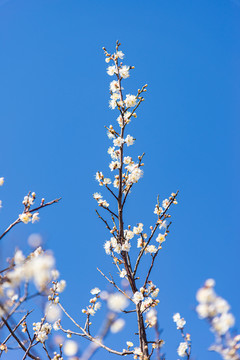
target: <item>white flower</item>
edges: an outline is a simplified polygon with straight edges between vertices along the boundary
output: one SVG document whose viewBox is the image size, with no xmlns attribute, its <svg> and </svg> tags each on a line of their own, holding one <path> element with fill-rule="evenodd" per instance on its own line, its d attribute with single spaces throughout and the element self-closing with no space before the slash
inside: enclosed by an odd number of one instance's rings
<svg viewBox="0 0 240 360">
<path fill-rule="evenodd" d="M 110 255 L 111 253 L 111 242 L 110 241 L 106 241 L 104 245 L 104 248 L 107 255 Z"/>
<path fill-rule="evenodd" d="M 127 274 L 126 270 L 124 269 L 122 269 L 119 275 L 121 278 L 124 278 Z"/>
<path fill-rule="evenodd" d="M 124 230 L 124 236 L 127 240 L 131 240 L 134 236 L 134 232 L 130 230 Z"/>
<path fill-rule="evenodd" d="M 127 93 L 126 98 L 124 101 L 127 108 L 134 107 L 137 103 L 137 99 L 135 95 L 132 95 L 128 94 Z"/>
<path fill-rule="evenodd" d="M 169 205 L 169 201 L 170 200 L 167 199 L 163 200 L 162 205 L 165 210 Z"/>
<path fill-rule="evenodd" d="M 100 309 L 101 307 L 101 303 L 100 302 L 96 302 L 94 306 L 94 310 L 96 311 Z"/>
<path fill-rule="evenodd" d="M 0 185 L 1 187 L 4 183 L 4 177 L 0 177 Z"/>
<path fill-rule="evenodd" d="M 108 201 L 100 199 L 98 202 L 98 205 L 103 207 L 107 207 L 105 208 L 109 207 L 109 203 L 106 202 Z"/>
<path fill-rule="evenodd" d="M 104 178 L 103 183 L 105 185 L 111 184 L 111 179 L 109 178 Z"/>
<path fill-rule="evenodd" d="M 144 243 L 143 245 L 143 239 L 142 238 L 138 238 L 137 241 L 137 246 L 138 248 L 143 247 Z"/>
<path fill-rule="evenodd" d="M 26 224 L 31 221 L 31 217 L 32 217 L 31 213 L 27 212 L 29 213 L 23 213 L 19 215 L 19 219 L 25 224 Z"/>
<path fill-rule="evenodd" d="M 196 310 L 200 318 L 206 318 L 211 315 L 209 314 L 215 315 L 215 308 L 211 306 L 210 306 L 206 303 L 200 303 L 196 308 Z M 211 308 L 213 308 L 214 312 L 211 311 Z"/>
<path fill-rule="evenodd" d="M 177 350 L 179 356 L 181 357 L 185 357 L 186 355 L 186 350 L 188 349 L 188 345 L 187 342 L 181 342 Z"/>
<path fill-rule="evenodd" d="M 146 319 L 150 327 L 152 327 L 156 325 L 157 321 L 157 311 L 155 309 L 151 309 L 147 312 L 146 317 Z"/>
<path fill-rule="evenodd" d="M 116 312 L 120 312 L 123 310 L 129 305 L 129 301 L 128 300 L 123 294 L 119 293 L 115 293 L 108 296 L 107 302 L 108 308 L 112 311 Z"/>
<path fill-rule="evenodd" d="M 14 261 L 16 265 L 19 265 L 23 263 L 25 259 L 25 257 L 22 252 L 21 250 L 17 250 L 14 256 Z"/>
<path fill-rule="evenodd" d="M 177 327 L 177 329 L 183 329 L 186 323 L 185 319 L 183 318 L 179 319 L 176 323 Z"/>
<path fill-rule="evenodd" d="M 135 347 L 134 350 L 134 354 L 137 355 L 142 355 L 142 353 L 140 347 Z"/>
<path fill-rule="evenodd" d="M 110 330 L 112 333 L 116 333 L 122 330 L 125 324 L 125 323 L 124 319 L 120 318 L 121 319 L 118 319 L 111 325 Z"/>
<path fill-rule="evenodd" d="M 139 223 L 137 227 L 133 227 L 133 230 L 134 234 L 139 235 L 143 230 L 143 224 L 141 223 Z"/>
<path fill-rule="evenodd" d="M 115 138 L 114 134 L 112 132 L 108 131 L 107 134 L 108 138 L 111 139 Z"/>
<path fill-rule="evenodd" d="M 157 297 L 159 292 L 159 288 L 157 288 L 153 291 L 152 291 L 151 295 L 153 296 L 151 297 Z"/>
<path fill-rule="evenodd" d="M 118 146 L 119 147 L 124 143 L 124 139 L 120 137 L 119 137 L 113 140 L 113 142 L 114 146 Z"/>
<path fill-rule="evenodd" d="M 65 290 L 66 286 L 66 281 L 64 280 L 59 280 L 61 281 L 57 282 L 56 287 L 56 291 L 59 293 L 63 292 Z"/>
<path fill-rule="evenodd" d="M 109 99 L 109 108 L 113 110 L 116 108 L 117 104 L 116 100 L 115 99 L 111 99 L 110 101 Z"/>
<path fill-rule="evenodd" d="M 34 221 L 39 221 L 39 219 L 40 219 L 38 215 L 40 214 L 37 212 L 33 214 L 32 219 L 32 223 L 36 222 Z"/>
<path fill-rule="evenodd" d="M 117 51 L 116 54 L 117 57 L 121 59 L 123 59 L 125 55 L 124 54 L 122 51 Z"/>
<path fill-rule="evenodd" d="M 121 165 L 119 161 L 112 161 L 109 165 L 110 170 L 112 171 L 116 169 L 120 168 Z"/>
<path fill-rule="evenodd" d="M 130 75 L 129 76 L 129 71 L 130 67 L 125 65 L 120 69 L 119 68 L 119 73 L 122 78 L 124 78 L 124 79 L 129 77 Z"/>
<path fill-rule="evenodd" d="M 226 313 L 230 310 L 230 307 L 227 301 L 224 299 L 220 297 L 217 297 L 214 304 L 216 308 L 216 310 L 219 314 Z"/>
<path fill-rule="evenodd" d="M 235 324 L 235 320 L 233 315 L 230 313 L 225 313 L 218 317 L 214 317 L 212 323 L 214 329 L 219 335 L 223 335 Z"/>
<path fill-rule="evenodd" d="M 61 318 L 61 314 L 62 312 L 59 306 L 56 304 L 47 303 L 45 310 L 46 320 L 52 323 Z"/>
<path fill-rule="evenodd" d="M 96 192 L 93 194 L 93 198 L 96 200 L 102 199 L 102 195 L 100 193 Z"/>
<path fill-rule="evenodd" d="M 101 181 L 104 177 L 102 172 L 97 172 L 95 176 L 95 177 L 97 181 Z"/>
<path fill-rule="evenodd" d="M 76 355 L 76 354 L 78 350 L 78 346 L 77 342 L 76 342 L 72 340 L 68 340 L 64 343 L 63 350 L 66 356 L 72 356 Z"/>
<path fill-rule="evenodd" d="M 179 313 L 175 313 L 173 316 L 173 321 L 176 322 L 179 320 L 181 319 L 179 318 L 181 318 Z"/>
<path fill-rule="evenodd" d="M 116 73 L 116 68 L 114 64 L 113 66 L 109 66 L 107 69 L 107 74 L 111 76 L 115 75 L 113 74 Z"/>
<path fill-rule="evenodd" d="M 135 304 L 137 304 L 144 299 L 143 294 L 140 292 L 136 291 L 133 296 L 133 300 Z"/>
<path fill-rule="evenodd" d="M 128 347 L 132 347 L 133 345 L 134 344 L 130 341 L 127 341 L 126 343 Z"/>
<path fill-rule="evenodd" d="M 45 342 L 48 338 L 48 334 L 50 334 L 52 327 L 49 323 L 45 323 L 43 324 L 40 322 L 36 323 L 33 323 L 33 330 L 35 331 L 36 339 L 37 340 L 41 342 L 41 343 Z"/>
<path fill-rule="evenodd" d="M 127 241 L 123 244 L 122 245 L 122 251 L 126 251 L 129 252 L 131 247 L 131 244 Z"/>
<path fill-rule="evenodd" d="M 129 156 L 125 157 L 124 156 L 123 163 L 126 164 L 130 164 L 132 162 L 132 158 Z"/>
<path fill-rule="evenodd" d="M 53 329 L 56 331 L 60 330 L 60 325 L 59 321 L 55 321 L 55 323 L 53 325 Z"/>
<path fill-rule="evenodd" d="M 135 164 L 132 168 L 131 166 L 131 172 L 128 177 L 128 183 L 137 183 L 139 179 L 143 176 L 143 171 L 138 167 L 139 166 Z"/>
<path fill-rule="evenodd" d="M 119 86 L 119 82 L 115 80 L 113 80 L 110 84 L 110 90 L 112 93 L 119 92 L 120 88 Z"/>
<path fill-rule="evenodd" d="M 157 247 L 156 249 L 155 245 L 148 245 L 145 250 L 145 253 L 150 253 L 150 254 L 158 252 L 157 251 Z"/>
<path fill-rule="evenodd" d="M 100 293 L 100 289 L 98 287 L 96 287 L 94 288 L 89 292 L 93 295 L 98 295 Z"/>
<path fill-rule="evenodd" d="M 148 297 L 144 299 L 141 304 L 141 310 L 142 312 L 150 307 L 151 307 L 152 303 L 153 303 L 153 299 L 150 297 Z"/>
<path fill-rule="evenodd" d="M 166 236 L 162 234 L 158 234 L 157 238 L 156 239 L 157 242 L 161 244 L 166 240 L 165 237 Z"/>
<path fill-rule="evenodd" d="M 215 280 L 210 278 L 211 279 L 207 279 L 205 282 L 205 287 L 209 287 L 210 288 L 215 286 Z"/>
<path fill-rule="evenodd" d="M 199 289 L 196 295 L 197 301 L 201 303 L 207 303 L 215 301 L 216 295 L 213 289 L 212 288 L 208 288 L 204 287 Z"/>
<path fill-rule="evenodd" d="M 134 138 L 132 136 L 128 135 L 127 136 L 125 140 L 125 144 L 126 142 L 127 146 L 133 145 L 134 143 Z"/>
<path fill-rule="evenodd" d="M 160 215 L 162 213 L 163 209 L 157 205 L 156 205 L 154 210 L 154 214 Z"/>
</svg>

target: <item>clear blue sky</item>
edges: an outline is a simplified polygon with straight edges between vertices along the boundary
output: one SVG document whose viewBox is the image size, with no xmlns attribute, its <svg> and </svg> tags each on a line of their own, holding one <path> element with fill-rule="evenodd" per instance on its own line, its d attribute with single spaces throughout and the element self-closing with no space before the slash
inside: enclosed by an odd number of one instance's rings
<svg viewBox="0 0 240 360">
<path fill-rule="evenodd" d="M 172 314 L 178 311 L 187 319 L 187 330 L 192 335 L 194 359 L 214 360 L 220 357 L 206 351 L 213 339 L 207 325 L 198 319 L 194 311 L 196 291 L 209 276 L 215 278 L 217 283 L 216 291 L 230 302 L 240 331 L 239 251 L 239 115 L 240 77 L 239 73 L 240 51 L 240 0 L 203 0 L 199 1 L 157 0 L 88 1 L 74 0 L 0 0 L 0 115 L 1 127 L 0 176 L 4 176 L 6 181 L 0 195 L 4 205 L 0 212 L 2 230 L 19 215 L 23 196 L 30 190 L 49 200 L 62 195 L 62 202 L 41 212 L 39 224 L 17 226 L 1 243 L 1 252 L 10 254 L 16 246 L 27 249 L 27 237 L 33 232 L 41 232 L 47 247 L 53 250 L 62 276 L 69 283 L 62 300 L 70 305 L 73 313 L 80 319 L 82 307 L 88 302 L 90 289 L 95 286 L 102 288 L 107 286 L 96 270 L 97 266 L 108 272 L 113 268 L 101 245 L 110 237 L 95 215 L 95 204 L 91 194 L 99 189 L 93 175 L 98 170 L 106 170 L 108 166 L 107 148 L 110 143 L 105 134 L 104 126 L 114 122 L 116 114 L 108 108 L 108 89 L 110 78 L 106 75 L 102 45 L 112 50 L 117 39 L 121 41 L 127 64 L 136 66 L 130 80 L 125 82 L 125 88 L 131 92 L 148 82 L 148 93 L 136 120 L 131 126 L 131 134 L 136 137 L 136 155 L 145 151 L 145 175 L 133 192 L 127 206 L 126 223 L 134 225 L 140 221 L 149 227 L 154 220 L 153 209 L 157 193 L 163 199 L 173 191 L 180 190 L 179 204 L 172 212 L 173 226 L 153 277 L 160 287 L 160 300 L 159 311 L 168 360 L 177 358 L 176 351 L 180 338 L 172 321 Z M 98 352 L 96 359 L 113 359 L 115 356 Z M 116 338 L 125 346 L 123 333 Z M 112 336 L 108 343 L 117 343 Z"/>
</svg>

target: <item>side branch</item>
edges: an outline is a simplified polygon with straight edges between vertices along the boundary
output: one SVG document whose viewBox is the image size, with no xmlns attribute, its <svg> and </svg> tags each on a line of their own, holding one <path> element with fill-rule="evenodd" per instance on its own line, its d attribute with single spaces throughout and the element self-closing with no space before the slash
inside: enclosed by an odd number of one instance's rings
<svg viewBox="0 0 240 360">
<path fill-rule="evenodd" d="M 60 201 L 62 199 L 60 198 L 53 200 L 47 203 L 44 203 L 39 206 L 39 207 L 32 209 L 27 212 L 31 213 L 37 211 L 47 206 L 51 205 Z M 0 237 L 0 241 L 16 224 L 17 224 L 21 222 L 21 220 L 19 218 L 15 220 L 3 233 Z"/>
</svg>

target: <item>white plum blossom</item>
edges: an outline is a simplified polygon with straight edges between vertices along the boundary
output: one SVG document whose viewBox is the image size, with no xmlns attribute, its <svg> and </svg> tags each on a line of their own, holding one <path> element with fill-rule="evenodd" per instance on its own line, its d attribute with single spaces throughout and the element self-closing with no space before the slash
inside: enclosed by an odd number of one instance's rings
<svg viewBox="0 0 240 360">
<path fill-rule="evenodd" d="M 107 302 L 108 308 L 112 311 L 117 312 L 121 312 L 121 311 L 126 309 L 129 304 L 129 301 L 123 294 L 119 293 L 115 293 L 108 296 Z"/>
<path fill-rule="evenodd" d="M 40 214 L 37 212 L 33 214 L 32 219 L 32 223 L 36 222 L 34 221 L 39 221 L 39 219 L 40 219 L 38 215 Z"/>
<path fill-rule="evenodd" d="M 106 241 L 104 245 L 104 248 L 107 255 L 110 255 L 111 253 L 111 242 L 110 241 Z"/>
<path fill-rule="evenodd" d="M 124 101 L 127 108 L 134 107 L 137 103 L 137 97 L 134 95 L 127 94 L 126 97 L 126 99 Z"/>
<path fill-rule="evenodd" d="M 126 270 L 124 269 L 122 269 L 119 275 L 121 278 L 124 278 L 127 274 Z"/>
<path fill-rule="evenodd" d="M 44 343 L 48 338 L 49 333 L 50 334 L 52 327 L 49 323 L 45 323 L 43 324 L 40 322 L 36 322 L 38 323 L 33 323 L 33 327 L 34 333 L 36 337 L 36 340 L 42 342 L 40 343 Z"/>
<path fill-rule="evenodd" d="M 110 90 L 112 93 L 117 92 L 119 92 L 120 88 L 119 86 L 119 82 L 115 80 L 113 80 L 110 84 Z"/>
<path fill-rule="evenodd" d="M 186 323 L 185 319 L 183 317 L 182 319 L 179 313 L 176 313 L 175 315 L 174 313 L 173 320 L 176 323 L 177 329 L 183 329 Z"/>
<path fill-rule="evenodd" d="M 123 59 L 125 55 L 124 54 L 122 51 L 117 51 L 115 55 L 119 58 L 122 59 Z"/>
<path fill-rule="evenodd" d="M 100 193 L 96 192 L 93 194 L 93 198 L 98 201 L 98 200 L 102 199 L 102 195 Z"/>
<path fill-rule="evenodd" d="M 139 223 L 137 227 L 133 227 L 133 233 L 137 235 L 141 234 L 141 233 L 143 230 L 143 224 L 141 223 Z"/>
<path fill-rule="evenodd" d="M 185 357 L 187 353 L 186 352 L 188 348 L 188 343 L 186 342 L 181 342 L 177 350 L 178 355 L 181 357 Z"/>
<path fill-rule="evenodd" d="M 121 167 L 121 163 L 118 161 L 112 161 L 109 165 L 110 170 L 112 171 L 116 169 L 119 169 Z"/>
<path fill-rule="evenodd" d="M 93 295 L 98 295 L 100 293 L 100 289 L 98 287 L 96 287 L 94 288 L 89 292 Z"/>
<path fill-rule="evenodd" d="M 119 147 L 124 143 L 124 139 L 120 137 L 119 137 L 113 140 L 113 142 L 114 146 L 118 146 Z"/>
<path fill-rule="evenodd" d="M 155 245 L 148 245 L 145 250 L 145 253 L 150 253 L 150 254 L 158 252 L 157 251 L 157 247 L 156 249 Z"/>
<path fill-rule="evenodd" d="M 0 185 L 1 187 L 4 183 L 4 177 L 0 177 Z"/>
<path fill-rule="evenodd" d="M 124 236 L 127 240 L 131 240 L 134 236 L 134 232 L 130 230 L 124 230 Z"/>
<path fill-rule="evenodd" d="M 151 309 L 147 312 L 146 316 L 146 320 L 149 325 L 149 327 L 152 327 L 156 325 L 157 321 L 157 311 L 155 309 Z"/>
<path fill-rule="evenodd" d="M 122 245 L 122 251 L 125 251 L 129 252 L 131 247 L 131 244 L 127 241 L 125 241 Z"/>
<path fill-rule="evenodd" d="M 164 199 L 166 200 L 163 200 L 162 205 L 165 210 L 169 205 L 170 203 L 168 199 Z"/>
<path fill-rule="evenodd" d="M 123 66 L 119 69 L 119 73 L 121 77 L 125 79 L 129 77 L 130 75 L 129 76 L 129 71 L 130 67 L 125 65 Z"/>
<path fill-rule="evenodd" d="M 156 241 L 160 244 L 161 244 L 166 240 L 165 235 L 159 233 L 156 239 Z"/>
<path fill-rule="evenodd" d="M 133 145 L 134 143 L 134 138 L 132 136 L 128 135 L 127 136 L 125 140 L 125 144 L 126 142 L 127 146 Z"/>
<path fill-rule="evenodd" d="M 63 350 L 66 356 L 72 356 L 76 355 L 76 354 L 78 350 L 78 346 L 77 342 L 76 342 L 72 340 L 68 340 L 64 342 Z"/>
<path fill-rule="evenodd" d="M 133 159 L 129 156 L 125 157 L 124 156 L 123 163 L 128 165 L 131 164 L 132 160 Z"/>
<path fill-rule="evenodd" d="M 107 69 L 107 74 L 111 76 L 112 76 L 117 72 L 116 67 L 114 64 L 113 66 L 109 66 Z"/>
<path fill-rule="evenodd" d="M 111 325 L 110 330 L 113 333 L 117 333 L 121 331 L 125 325 L 125 323 L 124 319 L 120 318 L 118 319 Z"/>
<path fill-rule="evenodd" d="M 144 297 L 142 293 L 138 291 L 136 291 L 133 296 L 133 301 L 136 305 L 137 304 L 144 299 Z"/>
<path fill-rule="evenodd" d="M 19 219 L 25 224 L 26 224 L 31 221 L 32 214 L 28 212 L 27 213 L 23 213 L 19 215 Z"/>
</svg>

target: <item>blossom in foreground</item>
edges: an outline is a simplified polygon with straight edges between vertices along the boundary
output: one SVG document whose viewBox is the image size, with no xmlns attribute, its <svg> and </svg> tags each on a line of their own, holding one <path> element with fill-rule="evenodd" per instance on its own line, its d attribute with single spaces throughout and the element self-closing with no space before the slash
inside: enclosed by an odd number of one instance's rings
<svg viewBox="0 0 240 360">
<path fill-rule="evenodd" d="M 121 331 L 125 325 L 125 323 L 124 319 L 120 318 L 118 319 L 111 325 L 110 330 L 113 333 L 117 333 Z"/>
<path fill-rule="evenodd" d="M 4 183 L 4 177 L 0 177 L 0 185 L 1 187 Z"/>
<path fill-rule="evenodd" d="M 177 350 L 178 355 L 181 357 L 185 357 L 187 355 L 188 343 L 186 342 L 181 342 Z"/>
<path fill-rule="evenodd" d="M 123 294 L 119 293 L 113 293 L 115 294 L 110 294 L 107 300 L 107 304 L 109 309 L 112 311 L 116 312 L 120 312 L 126 308 L 129 304 L 129 301 Z"/>
</svg>

